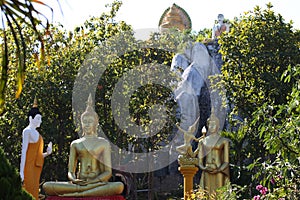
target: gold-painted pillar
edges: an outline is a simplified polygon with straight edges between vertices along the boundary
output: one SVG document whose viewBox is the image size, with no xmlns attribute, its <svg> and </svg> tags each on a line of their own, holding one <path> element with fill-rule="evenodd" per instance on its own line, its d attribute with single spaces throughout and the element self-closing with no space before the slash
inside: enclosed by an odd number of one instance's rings
<svg viewBox="0 0 300 200">
<path fill-rule="evenodd" d="M 193 190 L 193 178 L 197 171 L 198 171 L 198 167 L 189 165 L 190 166 L 181 166 L 178 168 L 182 175 L 183 175 L 184 179 L 184 200 L 187 200 L 189 195 L 190 195 Z"/>
</svg>

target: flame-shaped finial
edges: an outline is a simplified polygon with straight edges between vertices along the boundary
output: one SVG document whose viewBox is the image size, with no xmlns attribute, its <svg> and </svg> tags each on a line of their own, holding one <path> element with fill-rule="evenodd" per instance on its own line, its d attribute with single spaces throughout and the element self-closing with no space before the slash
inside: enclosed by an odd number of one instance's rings
<svg viewBox="0 0 300 200">
<path fill-rule="evenodd" d="M 93 103 L 91 94 L 89 94 L 88 101 L 87 102 L 87 106 L 91 106 L 92 108 L 93 104 L 92 106 Z"/>
<path fill-rule="evenodd" d="M 90 93 L 87 101 L 87 106 L 85 112 L 92 113 L 94 113 L 95 112 L 93 107 L 93 103 L 92 96 Z"/>
<path fill-rule="evenodd" d="M 33 106 L 33 108 L 37 108 L 38 107 L 37 98 L 35 96 L 34 100 L 32 108 Z"/>
</svg>

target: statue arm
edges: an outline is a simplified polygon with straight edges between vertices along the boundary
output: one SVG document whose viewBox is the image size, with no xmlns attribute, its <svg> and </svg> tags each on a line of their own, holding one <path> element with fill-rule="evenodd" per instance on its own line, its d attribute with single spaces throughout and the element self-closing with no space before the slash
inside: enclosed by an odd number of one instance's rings
<svg viewBox="0 0 300 200">
<path fill-rule="evenodd" d="M 195 130 L 196 129 L 188 130 L 187 131 L 183 129 L 179 126 L 179 123 L 176 123 L 177 128 L 182 132 L 183 132 L 184 136 L 184 139 L 186 143 L 188 143 L 192 140 L 198 141 L 198 140 L 193 134 L 193 133 Z"/>
<path fill-rule="evenodd" d="M 70 147 L 70 151 L 68 167 L 68 176 L 69 180 L 75 183 L 77 178 L 76 177 L 75 173 L 77 165 L 77 155 L 75 145 L 74 143 L 71 143 Z"/>
<path fill-rule="evenodd" d="M 193 131 L 195 131 L 197 126 L 197 124 L 200 118 L 200 115 L 196 120 L 193 125 L 191 125 Z"/>
<path fill-rule="evenodd" d="M 225 24 L 226 28 L 226 32 L 229 32 L 230 24 L 226 23 Z"/>
<path fill-rule="evenodd" d="M 182 132 L 184 133 L 187 132 L 187 131 L 181 128 L 179 124 L 180 123 L 176 123 L 177 128 Z"/>
<path fill-rule="evenodd" d="M 103 153 L 103 159 L 104 171 L 99 177 L 100 180 L 103 181 L 107 181 L 111 178 L 112 174 L 112 170 L 111 157 L 111 148 L 109 143 L 107 142 L 105 146 L 106 146 Z"/>
<path fill-rule="evenodd" d="M 46 157 L 52 153 L 52 142 L 49 142 L 48 146 L 47 147 L 46 152 L 43 153 L 43 154 L 44 159 Z"/>
<path fill-rule="evenodd" d="M 201 140 L 198 145 L 199 151 L 198 155 L 199 161 L 199 167 L 200 169 L 205 171 L 206 170 L 206 166 L 205 168 L 203 161 L 204 161 L 204 157 L 203 144 Z"/>
<path fill-rule="evenodd" d="M 229 141 L 226 139 L 224 143 L 224 149 L 223 154 L 224 152 L 223 158 L 224 156 L 224 161 L 220 167 L 218 171 L 222 172 L 229 167 Z"/>
<path fill-rule="evenodd" d="M 196 131 L 197 123 L 200 117 L 200 115 L 195 122 L 190 126 L 189 126 L 188 130 L 184 130 L 180 127 L 178 123 L 176 123 L 177 128 L 181 131 L 191 139 L 195 140 L 196 142 L 197 140 L 197 139 L 194 135 L 193 133 Z"/>
<path fill-rule="evenodd" d="M 215 24 L 212 29 L 212 39 L 215 39 L 216 38 L 215 34 L 216 30 L 216 24 Z"/>
<path fill-rule="evenodd" d="M 198 138 L 197 139 L 196 136 L 194 140 L 197 142 L 201 141 L 205 136 L 202 136 Z M 198 148 L 199 148 L 199 147 L 198 146 Z"/>
<path fill-rule="evenodd" d="M 190 153 L 191 157 L 195 158 L 198 154 L 199 152 L 199 145 L 195 151 L 190 150 L 192 151 Z"/>
<path fill-rule="evenodd" d="M 111 154 L 111 148 L 108 142 L 107 142 L 103 145 L 105 146 L 103 151 L 102 154 L 99 154 L 99 165 L 102 165 L 104 170 L 103 171 L 102 173 L 101 173 L 95 178 L 91 180 L 89 180 L 89 183 L 107 182 L 108 182 L 112 175 Z"/>
<path fill-rule="evenodd" d="M 24 171 L 26 159 L 26 155 L 28 147 L 28 146 L 30 139 L 30 132 L 28 130 L 24 130 L 22 134 L 22 149 L 21 154 L 20 171 L 20 175 L 22 182 L 24 179 Z"/>
</svg>

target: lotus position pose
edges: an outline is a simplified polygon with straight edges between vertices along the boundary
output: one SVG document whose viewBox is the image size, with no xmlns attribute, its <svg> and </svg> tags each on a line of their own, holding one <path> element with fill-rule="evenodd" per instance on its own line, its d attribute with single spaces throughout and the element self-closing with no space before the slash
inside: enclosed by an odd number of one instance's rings
<svg viewBox="0 0 300 200">
<path fill-rule="evenodd" d="M 111 162 L 111 150 L 109 142 L 105 139 L 97 136 L 98 114 L 93 110 L 91 94 L 88 99 L 88 104 L 86 110 L 81 117 L 81 121 L 83 132 L 83 137 L 72 142 L 70 147 L 70 151 L 68 169 L 68 177 L 71 182 L 46 182 L 43 186 L 43 188 L 48 195 L 70 196 L 75 197 L 104 196 L 108 196 L 121 194 L 124 188 L 123 182 L 108 182 L 112 175 Z M 75 175 L 77 167 L 77 162 L 80 162 L 80 166 L 77 175 Z"/>
<path fill-rule="evenodd" d="M 201 179 L 200 182 L 200 186 L 211 194 L 215 192 L 217 188 L 224 186 L 226 181 L 229 181 L 229 140 L 223 137 L 219 136 L 218 132 L 219 128 L 219 119 L 215 115 L 212 110 L 212 114 L 208 120 L 208 133 L 209 135 L 202 140 L 199 141 L 199 152 L 198 156 L 199 160 L 199 167 L 202 171 Z"/>
<path fill-rule="evenodd" d="M 40 126 L 42 119 L 41 113 L 38 108 L 36 99 L 35 98 L 33 107 L 30 110 L 28 114 L 29 121 L 29 125 L 23 130 L 22 137 L 22 148 L 20 168 L 20 176 L 23 183 L 23 186 L 27 192 L 28 192 L 37 200 L 38 200 L 39 192 L 40 177 L 44 162 L 44 158 L 52 153 L 52 145 L 51 141 L 48 145 L 47 151 L 43 152 L 44 141 L 42 137 L 36 129 L 36 128 Z"/>
</svg>

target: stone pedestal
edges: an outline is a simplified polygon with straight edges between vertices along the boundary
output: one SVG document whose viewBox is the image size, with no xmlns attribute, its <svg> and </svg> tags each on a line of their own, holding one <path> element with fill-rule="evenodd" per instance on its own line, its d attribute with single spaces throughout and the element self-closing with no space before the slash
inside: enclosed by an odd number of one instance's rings
<svg viewBox="0 0 300 200">
<path fill-rule="evenodd" d="M 198 167 L 192 166 L 193 165 L 190 165 L 186 166 L 181 166 L 178 168 L 182 175 L 183 175 L 184 179 L 184 200 L 187 200 L 189 195 L 193 190 L 193 178 L 197 171 L 198 171 Z"/>
<path fill-rule="evenodd" d="M 120 195 L 116 195 L 114 196 L 110 196 L 94 197 L 65 197 L 53 196 L 49 196 L 45 199 L 48 200 L 124 200 L 126 199 L 122 196 Z"/>
</svg>

